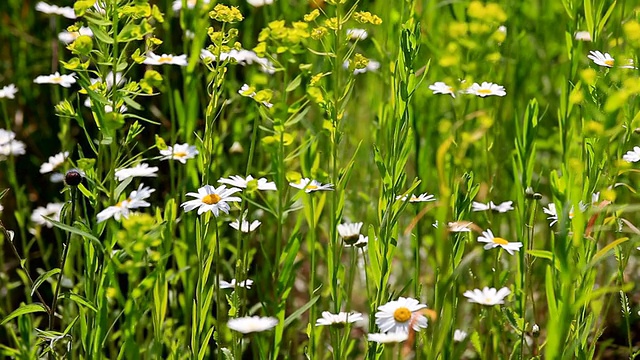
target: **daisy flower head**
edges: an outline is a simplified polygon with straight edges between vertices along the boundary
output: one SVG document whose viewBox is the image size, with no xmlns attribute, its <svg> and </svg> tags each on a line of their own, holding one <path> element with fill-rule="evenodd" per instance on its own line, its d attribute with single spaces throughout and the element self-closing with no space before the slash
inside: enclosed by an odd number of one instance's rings
<svg viewBox="0 0 640 360">
<path fill-rule="evenodd" d="M 487 243 L 484 247 L 485 250 L 494 249 L 492 248 L 500 247 L 507 251 L 510 255 L 514 255 L 514 251 L 519 251 L 523 244 L 520 242 L 510 242 L 504 239 L 499 237 L 495 237 L 490 229 L 489 230 L 483 231 L 481 236 L 478 237 L 478 242 Z"/>
<path fill-rule="evenodd" d="M 273 191 L 277 190 L 276 186 L 274 182 L 268 182 L 266 178 L 260 178 L 256 180 L 250 175 L 247 176 L 246 179 L 241 176 L 237 175 L 232 175 L 228 178 L 222 178 L 217 181 L 220 183 L 225 184 L 243 189 L 256 187 L 258 190 L 267 191 Z"/>
<path fill-rule="evenodd" d="M 45 216 L 57 221 L 60 221 L 60 217 L 61 213 L 64 203 L 50 203 L 43 207 L 39 207 L 35 209 L 32 213 L 30 218 L 32 222 L 36 224 L 41 226 L 43 225 L 49 228 L 53 228 L 53 224 L 47 218 L 46 220 Z"/>
<path fill-rule="evenodd" d="M 315 180 L 311 180 L 308 178 L 302 178 L 298 183 L 290 182 L 290 186 L 298 189 L 303 190 L 307 193 L 318 191 L 329 191 L 333 190 L 333 184 L 323 184 Z"/>
<path fill-rule="evenodd" d="M 115 177 L 119 180 L 117 181 L 122 181 L 128 178 L 133 177 L 155 177 L 157 176 L 156 172 L 158 171 L 158 167 L 151 167 L 146 163 L 140 163 L 130 168 L 122 168 L 115 171 Z"/>
<path fill-rule="evenodd" d="M 454 99 L 455 97 L 455 93 L 454 88 L 450 86 L 443 82 L 437 82 L 429 86 L 429 89 L 433 91 L 433 94 L 440 94 L 451 95 Z"/>
<path fill-rule="evenodd" d="M 591 60 L 597 65 L 610 68 L 614 66 L 615 62 L 615 59 L 608 53 L 603 53 L 599 51 L 590 51 L 588 56 L 587 57 Z"/>
<path fill-rule="evenodd" d="M 478 289 L 471 290 L 467 290 L 463 295 L 469 299 L 469 302 L 481 304 L 481 305 L 492 306 L 499 304 L 504 304 L 504 299 L 512 292 L 506 287 L 504 287 L 499 290 L 492 288 L 484 287 L 482 290 Z"/>
<path fill-rule="evenodd" d="M 315 326 L 333 326 L 341 328 L 350 323 L 354 323 L 358 321 L 364 321 L 361 313 L 357 312 L 351 312 L 349 313 L 345 312 L 341 312 L 337 314 L 334 314 L 327 311 L 324 311 L 321 318 L 317 319 Z"/>
<path fill-rule="evenodd" d="M 166 150 L 160 150 L 160 154 L 164 156 L 160 160 L 168 160 L 173 159 L 185 164 L 188 159 L 193 159 L 199 152 L 194 145 L 190 145 L 186 143 L 182 144 L 176 144 L 172 146 L 168 146 Z"/>
<path fill-rule="evenodd" d="M 275 1 L 273 0 L 247 0 L 247 3 L 254 7 L 260 7 L 265 5 L 269 5 L 273 3 Z"/>
<path fill-rule="evenodd" d="M 69 44 L 75 41 L 79 36 L 84 35 L 92 37 L 94 35 L 93 34 L 92 30 L 88 27 L 81 27 L 76 31 L 69 31 L 65 30 L 62 32 L 58 34 L 58 39 L 65 44 Z"/>
<path fill-rule="evenodd" d="M 501 203 L 497 205 L 492 201 L 486 204 L 474 201 L 472 204 L 472 211 L 476 212 L 479 211 L 485 211 L 489 210 L 500 213 L 505 213 L 514 209 L 512 205 L 514 201 L 508 201 Z"/>
<path fill-rule="evenodd" d="M 576 31 L 574 35 L 575 40 L 589 42 L 593 41 L 592 40 L 590 33 L 587 31 Z"/>
<path fill-rule="evenodd" d="M 365 40 L 368 36 L 368 32 L 364 29 L 359 29 L 356 28 L 352 29 L 348 29 L 346 33 L 347 37 L 351 40 L 355 41 L 356 40 Z"/>
<path fill-rule="evenodd" d="M 44 174 L 52 172 L 64 163 L 66 159 L 69 155 L 69 152 L 65 151 L 49 157 L 48 161 L 41 165 L 40 170 L 40 174 Z"/>
<path fill-rule="evenodd" d="M 245 334 L 256 332 L 261 332 L 269 330 L 276 326 L 278 324 L 278 320 L 273 317 L 264 317 L 254 316 L 252 317 L 245 317 L 230 319 L 227 324 L 228 328 L 235 331 Z"/>
<path fill-rule="evenodd" d="M 68 88 L 76 82 L 75 73 L 73 73 L 66 75 L 61 75 L 57 70 L 54 74 L 48 75 L 41 75 L 35 78 L 33 83 L 40 84 L 57 84 L 62 86 Z"/>
<path fill-rule="evenodd" d="M 73 8 L 69 7 L 60 7 L 55 5 L 51 5 L 40 0 L 36 5 L 35 9 L 40 12 L 48 14 L 60 15 L 65 17 L 69 19 L 77 19 Z"/>
<path fill-rule="evenodd" d="M 14 84 L 9 84 L 0 89 L 0 98 L 4 98 L 13 99 L 15 98 L 15 94 L 19 91 L 18 90 Z"/>
<path fill-rule="evenodd" d="M 418 311 L 427 307 L 425 304 L 421 304 L 417 299 L 400 297 L 397 300 L 391 301 L 379 307 L 375 315 L 375 321 L 381 331 L 386 333 L 391 332 L 409 333 L 409 325 L 416 331 L 427 327 L 427 318 Z"/>
<path fill-rule="evenodd" d="M 209 185 L 199 188 L 197 193 L 190 192 L 185 195 L 193 197 L 197 199 L 187 201 L 180 205 L 188 212 L 197 208 L 198 210 L 198 216 L 210 210 L 217 217 L 220 211 L 228 214 L 230 209 L 228 202 L 240 202 L 242 199 L 231 195 L 242 190 L 234 187 L 227 189 L 225 185 L 215 188 Z"/>
<path fill-rule="evenodd" d="M 4 160 L 6 157 L 20 155 L 24 155 L 26 152 L 26 147 L 24 143 L 15 139 L 15 132 L 8 130 L 0 129 L 0 161 Z"/>
<path fill-rule="evenodd" d="M 146 56 L 146 58 L 143 62 L 143 64 L 152 65 L 162 65 L 166 64 L 171 65 L 186 66 L 188 65 L 187 56 L 186 54 L 181 55 L 177 55 L 167 54 L 157 55 L 151 51 L 149 51 Z"/>
<path fill-rule="evenodd" d="M 427 202 L 434 201 L 436 200 L 435 195 L 431 195 L 427 193 L 424 193 L 417 196 L 413 194 L 409 197 L 406 195 L 400 195 L 396 196 L 396 200 L 407 201 L 407 198 L 411 203 L 422 202 Z"/>
<path fill-rule="evenodd" d="M 400 343 L 406 341 L 408 338 L 408 333 L 398 332 L 393 333 L 371 333 L 367 335 L 368 341 L 374 342 L 382 344 L 387 344 Z"/>
<path fill-rule="evenodd" d="M 468 334 L 465 331 L 458 329 L 457 328 L 454 332 L 453 338 L 454 342 L 461 342 L 465 340 Z"/>
<path fill-rule="evenodd" d="M 231 282 L 223 281 L 225 280 L 220 280 L 220 288 L 223 289 L 234 289 L 237 287 L 235 286 L 240 287 L 248 289 L 252 289 L 251 288 L 253 284 L 253 280 L 249 279 L 244 280 L 240 282 L 237 282 L 236 279 L 232 279 Z"/>
<path fill-rule="evenodd" d="M 118 221 L 122 218 L 128 218 L 131 210 L 139 208 L 149 207 L 151 204 L 145 200 L 156 190 L 149 187 L 144 186 L 144 184 L 140 184 L 137 190 L 133 190 L 130 194 L 128 198 L 113 205 L 108 207 L 97 214 L 97 222 L 99 223 L 108 220 L 109 218 L 113 218 Z"/>
<path fill-rule="evenodd" d="M 195 7 L 198 2 L 203 5 L 208 5 L 210 1 L 211 0 L 186 0 L 185 2 L 188 9 L 192 9 L 195 8 Z M 172 6 L 173 11 L 180 11 L 183 7 L 183 0 L 174 0 Z"/>
<path fill-rule="evenodd" d="M 345 247 L 353 247 L 364 248 L 368 243 L 368 236 L 363 236 L 365 235 L 360 234 L 357 239 L 357 240 L 350 244 L 350 243 L 345 242 Z"/>
<path fill-rule="evenodd" d="M 470 88 L 466 89 L 466 93 L 474 95 L 481 97 L 494 96 L 505 96 L 506 92 L 504 87 L 500 85 L 488 82 L 482 82 L 482 84 L 474 83 Z"/>
<path fill-rule="evenodd" d="M 549 203 L 548 206 L 543 208 L 543 212 L 548 215 L 547 220 L 551 220 L 549 225 L 550 227 L 557 223 L 558 219 L 557 209 L 556 208 L 555 203 Z"/>
<path fill-rule="evenodd" d="M 247 233 L 252 232 L 256 229 L 261 225 L 261 221 L 255 220 L 250 223 L 247 220 L 243 219 L 242 220 L 240 225 L 240 220 L 236 219 L 235 221 L 229 223 L 229 226 L 236 230 L 238 230 L 244 233 Z"/>
<path fill-rule="evenodd" d="M 360 234 L 360 230 L 363 224 L 361 221 L 357 223 L 346 223 L 337 225 L 337 230 L 340 236 L 344 239 L 345 243 L 350 245 L 357 241 Z"/>
<path fill-rule="evenodd" d="M 634 163 L 640 161 L 640 146 L 635 146 L 632 150 L 628 151 L 624 156 L 623 154 L 623 160 L 630 163 Z"/>
</svg>

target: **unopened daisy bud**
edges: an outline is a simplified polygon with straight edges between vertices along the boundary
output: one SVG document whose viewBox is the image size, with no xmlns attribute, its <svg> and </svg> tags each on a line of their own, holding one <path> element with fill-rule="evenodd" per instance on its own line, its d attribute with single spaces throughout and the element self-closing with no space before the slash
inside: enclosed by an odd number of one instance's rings
<svg viewBox="0 0 640 360">
<path fill-rule="evenodd" d="M 67 172 L 64 179 L 66 184 L 69 186 L 78 186 L 81 182 L 83 177 L 81 173 L 77 170 L 76 169 L 72 169 Z"/>
<path fill-rule="evenodd" d="M 237 141 L 232 144 L 232 145 L 229 149 L 229 153 L 243 153 L 244 150 L 241 144 Z"/>
<path fill-rule="evenodd" d="M 538 325 L 536 324 L 534 324 L 532 328 L 532 333 L 535 338 L 539 337 L 540 329 Z"/>
</svg>

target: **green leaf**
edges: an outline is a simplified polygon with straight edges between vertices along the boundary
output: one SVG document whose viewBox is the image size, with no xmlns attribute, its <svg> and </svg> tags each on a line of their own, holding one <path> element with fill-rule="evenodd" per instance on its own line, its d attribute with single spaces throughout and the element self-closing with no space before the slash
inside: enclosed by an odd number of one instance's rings
<svg viewBox="0 0 640 360">
<path fill-rule="evenodd" d="M 97 313 L 97 309 L 96 306 L 85 298 L 79 295 L 72 292 L 68 292 L 70 293 L 66 293 L 59 295 L 58 299 L 68 299 L 74 302 L 79 305 L 81 305 Z"/>
<path fill-rule="evenodd" d="M 26 304 L 21 306 L 17 309 L 11 313 L 0 322 L 0 325 L 4 325 L 11 320 L 22 315 L 38 312 L 47 312 L 46 308 L 40 303 L 35 303 L 31 304 Z"/>
<path fill-rule="evenodd" d="M 33 295 L 39 286 L 50 277 L 61 272 L 59 268 L 55 268 L 45 273 L 44 273 L 37 278 L 34 282 L 31 292 L 31 296 L 34 296 Z"/>
<path fill-rule="evenodd" d="M 532 249 L 527 251 L 527 254 L 532 255 L 532 256 L 546 259 L 551 260 L 553 259 L 553 255 L 551 251 L 543 250 L 536 250 Z"/>
<path fill-rule="evenodd" d="M 70 226 L 62 223 L 51 218 L 46 216 L 42 216 L 46 219 L 51 222 L 54 226 L 63 230 L 79 236 L 86 240 L 90 240 L 98 250 L 102 253 L 104 253 L 104 247 L 98 238 L 92 234 L 88 232 L 75 227 Z M 78 222 L 75 223 L 78 224 Z"/>
<path fill-rule="evenodd" d="M 298 309 L 286 318 L 284 322 L 284 327 L 286 327 L 291 324 L 294 320 L 298 319 L 301 315 L 315 304 L 319 298 L 320 296 L 318 295 L 313 298 L 308 302 L 304 305 Z"/>
<path fill-rule="evenodd" d="M 290 92 L 294 90 L 300 86 L 301 82 L 301 74 L 300 74 L 289 83 L 285 91 L 288 92 Z"/>
</svg>

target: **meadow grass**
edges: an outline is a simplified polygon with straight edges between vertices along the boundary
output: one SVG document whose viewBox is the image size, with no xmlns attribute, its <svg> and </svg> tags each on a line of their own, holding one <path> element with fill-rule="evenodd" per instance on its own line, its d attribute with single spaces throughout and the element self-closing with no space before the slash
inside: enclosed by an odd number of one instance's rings
<svg viewBox="0 0 640 360">
<path fill-rule="evenodd" d="M 625 0 L 498 1 L 210 0 L 61 0 L 53 4 L 10 0 L 0 3 L 0 209 L 0 355 L 18 359 L 409 359 L 634 359 L 639 352 L 637 275 L 640 142 L 640 79 L 636 65 L 640 51 L 640 6 Z"/>
</svg>

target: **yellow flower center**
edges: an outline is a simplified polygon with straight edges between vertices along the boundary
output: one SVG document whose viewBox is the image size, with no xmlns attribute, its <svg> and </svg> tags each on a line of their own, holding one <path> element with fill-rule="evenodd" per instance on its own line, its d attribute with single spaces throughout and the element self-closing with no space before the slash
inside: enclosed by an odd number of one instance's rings
<svg viewBox="0 0 640 360">
<path fill-rule="evenodd" d="M 448 87 L 448 91 L 453 93 L 454 91 L 455 90 L 451 87 Z"/>
<path fill-rule="evenodd" d="M 480 89 L 476 91 L 480 94 L 483 94 L 487 95 L 492 93 L 493 92 L 489 89 Z"/>
<path fill-rule="evenodd" d="M 416 201 L 418 200 L 418 196 L 417 198 L 414 194 L 412 197 L 411 195 L 410 201 Z"/>
<path fill-rule="evenodd" d="M 62 77 L 58 76 L 56 76 L 52 78 L 52 80 L 54 83 L 58 83 L 62 82 Z"/>
<path fill-rule="evenodd" d="M 170 56 L 161 56 L 158 60 L 159 63 L 165 63 L 170 62 L 172 61 L 172 57 Z"/>
<path fill-rule="evenodd" d="M 400 307 L 394 311 L 394 319 L 398 322 L 404 322 L 408 321 L 411 317 L 411 312 L 408 308 L 404 307 Z"/>
<path fill-rule="evenodd" d="M 501 245 L 507 245 L 509 242 L 505 239 L 498 237 L 496 237 L 493 239 L 493 243 Z"/>
<path fill-rule="evenodd" d="M 307 185 L 306 189 L 309 190 L 317 190 L 318 188 L 318 186 L 314 185 L 310 185 L 312 184 L 308 185 Z"/>
<path fill-rule="evenodd" d="M 174 155 L 174 157 L 183 158 L 181 157 L 186 157 L 187 155 L 187 153 L 185 152 L 175 152 Z"/>
<path fill-rule="evenodd" d="M 221 199 L 221 198 L 219 195 L 215 194 L 207 194 L 209 195 L 205 195 L 202 199 L 202 202 L 208 205 L 213 205 L 218 203 Z"/>
<path fill-rule="evenodd" d="M 609 60 L 605 60 L 604 63 L 609 66 L 613 66 L 615 61 L 614 59 L 607 59 Z"/>
</svg>

